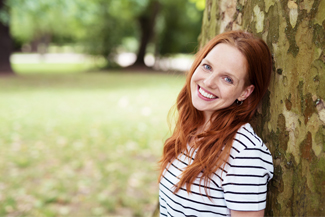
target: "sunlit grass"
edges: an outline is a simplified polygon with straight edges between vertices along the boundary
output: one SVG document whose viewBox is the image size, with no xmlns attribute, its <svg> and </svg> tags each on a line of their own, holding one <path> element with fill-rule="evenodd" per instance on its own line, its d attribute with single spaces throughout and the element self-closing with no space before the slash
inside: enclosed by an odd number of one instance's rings
<svg viewBox="0 0 325 217">
<path fill-rule="evenodd" d="M 78 73 L 81 71 L 85 71 L 91 68 L 91 66 L 89 65 L 84 64 L 80 63 L 57 64 L 53 63 L 45 63 L 41 64 L 37 63 L 39 64 L 12 64 L 13 70 L 20 74 L 22 74 L 40 72 L 43 74 L 46 73 L 56 73 L 54 74 L 63 73 Z"/>
<path fill-rule="evenodd" d="M 17 53 L 11 56 L 11 64 L 14 71 L 19 74 L 33 74 L 37 73 L 46 74 L 78 73 L 83 72 L 97 70 L 95 69 L 106 67 L 107 61 L 103 58 L 99 57 L 83 56 L 79 54 L 69 54 L 61 53 L 63 54 L 51 53 L 45 54 L 44 56 L 36 54 L 25 54 Z"/>
<path fill-rule="evenodd" d="M 166 121 L 167 112 L 176 99 L 177 94 L 184 82 L 184 76 L 149 73 L 143 74 L 110 72 L 104 73 L 29 74 L 0 78 L 0 175 L 0 216 L 143 216 L 150 216 L 157 201 L 158 192 L 156 163 L 161 153 L 163 141 L 167 138 L 168 129 Z"/>
<path fill-rule="evenodd" d="M 73 73 L 77 73 L 89 71 L 94 69 L 95 68 L 103 67 L 105 63 L 99 63 L 88 61 L 89 62 L 79 63 L 64 63 L 66 64 L 60 63 L 61 64 L 53 63 L 38 63 L 32 64 L 34 63 L 25 64 L 21 63 L 17 64 L 12 64 L 12 67 L 15 72 L 19 74 L 33 74 L 38 73 L 45 74 L 47 73 L 52 74 Z"/>
</svg>

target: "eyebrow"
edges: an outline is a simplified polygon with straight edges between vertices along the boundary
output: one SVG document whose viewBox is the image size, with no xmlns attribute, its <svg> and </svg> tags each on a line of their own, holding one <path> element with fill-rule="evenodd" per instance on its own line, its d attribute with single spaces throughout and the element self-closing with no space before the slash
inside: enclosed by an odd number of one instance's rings
<svg viewBox="0 0 325 217">
<path fill-rule="evenodd" d="M 234 78 L 238 81 L 239 79 L 233 74 L 229 72 L 225 71 L 222 73 L 226 73 L 225 74 Z M 208 59 L 204 58 L 203 58 L 201 62 L 205 61 L 206 62 L 210 65 L 212 65 L 213 67 L 213 65 Z"/>
<path fill-rule="evenodd" d="M 203 58 L 201 62 L 205 61 L 209 63 L 211 66 L 212 64 L 208 59 L 204 58 Z"/>
</svg>

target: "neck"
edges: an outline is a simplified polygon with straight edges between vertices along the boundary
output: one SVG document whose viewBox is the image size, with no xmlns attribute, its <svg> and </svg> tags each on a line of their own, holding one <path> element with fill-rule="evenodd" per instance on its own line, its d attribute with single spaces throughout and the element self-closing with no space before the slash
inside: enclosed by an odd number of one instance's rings
<svg viewBox="0 0 325 217">
<path fill-rule="evenodd" d="M 198 129 L 197 133 L 201 133 L 207 130 L 210 126 L 211 122 L 210 121 L 210 117 L 208 118 L 206 117 L 203 125 L 201 125 Z"/>
<path fill-rule="evenodd" d="M 208 112 L 205 112 L 204 114 L 204 118 L 205 120 L 203 126 L 202 124 L 203 131 L 209 128 L 209 127 L 211 123 L 210 121 L 212 113 Z"/>
</svg>

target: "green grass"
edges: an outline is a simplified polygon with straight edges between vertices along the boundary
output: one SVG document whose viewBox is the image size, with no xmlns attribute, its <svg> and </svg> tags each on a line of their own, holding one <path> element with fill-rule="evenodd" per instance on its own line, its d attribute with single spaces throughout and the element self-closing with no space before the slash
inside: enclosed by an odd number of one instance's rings
<svg viewBox="0 0 325 217">
<path fill-rule="evenodd" d="M 58 64 L 56 63 L 45 63 L 25 64 L 12 64 L 12 67 L 14 71 L 20 74 L 32 74 L 39 73 L 43 74 L 48 73 L 52 74 L 73 73 L 78 73 L 91 70 L 94 68 L 99 67 L 105 65 L 102 63 L 97 63 L 89 61 L 88 62 L 82 63 L 68 63 L 62 64 L 63 63 Z"/>
<path fill-rule="evenodd" d="M 167 137 L 168 131 L 166 117 L 169 109 L 175 101 L 178 93 L 185 80 L 183 76 L 152 73 L 129 73 L 111 72 L 103 73 L 24 74 L 13 77 L 0 77 L 0 191 L 0 216 L 150 216 L 158 199 L 157 162 L 161 154 L 163 142 Z"/>
</svg>

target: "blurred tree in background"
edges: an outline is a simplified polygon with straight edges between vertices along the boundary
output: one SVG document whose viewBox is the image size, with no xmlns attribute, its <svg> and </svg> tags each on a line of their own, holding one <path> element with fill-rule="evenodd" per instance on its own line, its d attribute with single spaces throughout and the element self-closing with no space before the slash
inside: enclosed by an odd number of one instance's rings
<svg viewBox="0 0 325 217">
<path fill-rule="evenodd" d="M 11 28 L 11 32 L 16 50 L 23 46 L 23 51 L 45 53 L 49 44 L 60 45 L 69 45 L 81 47 L 83 52 L 93 55 L 104 57 L 107 61 L 107 66 L 110 67 L 114 66 L 114 58 L 116 53 L 121 52 L 130 52 L 137 53 L 137 59 L 134 64 L 138 66 L 144 66 L 144 57 L 147 51 L 157 56 L 171 54 L 192 52 L 197 45 L 197 38 L 200 32 L 201 21 L 205 2 L 204 0 L 180 0 L 176 1 L 172 0 L 72 0 L 68 1 L 60 0 L 55 1 L 33 0 L 1 0 L 1 4 L 5 4 L 7 13 L 1 8 L 1 14 L 7 14 L 7 19 L 2 19 L 7 26 Z"/>
<path fill-rule="evenodd" d="M 147 46 L 151 39 L 154 32 L 155 22 L 161 6 L 158 0 L 150 0 L 147 4 L 146 8 L 140 13 L 137 17 L 138 24 L 140 28 L 140 42 L 138 48 L 137 54 L 137 58 L 133 66 L 145 66 L 144 58 L 146 53 L 146 50 Z"/>
<path fill-rule="evenodd" d="M 199 0 L 176 0 L 164 0 L 165 4 L 161 12 L 162 28 L 161 26 L 157 42 L 157 54 L 164 55 L 179 53 L 193 53 L 197 46 L 198 37 L 200 33 L 201 29 L 201 22 L 203 13 L 199 12 L 205 8 L 205 1 Z"/>
<path fill-rule="evenodd" d="M 9 18 L 8 7 L 4 4 L 4 0 L 0 0 L 0 74 L 12 74 L 13 72 L 10 63 L 10 56 L 12 49 L 11 45 L 12 43 L 10 34 L 9 23 Z"/>
<path fill-rule="evenodd" d="M 78 26 L 79 22 L 86 22 L 87 18 L 83 13 L 83 9 L 89 6 L 89 10 L 91 9 L 91 5 L 86 1 L 81 0 L 77 3 L 75 0 L 67 1 L 60 0 L 56 1 L 28 0 L 7 0 L 7 4 L 10 9 L 11 19 L 11 33 L 18 45 L 29 44 L 31 52 L 46 52 L 46 48 L 51 42 L 60 44 L 60 42 L 76 42 L 82 34 L 82 29 L 80 25 Z M 66 39 L 65 41 L 59 40 L 63 38 Z"/>
</svg>

